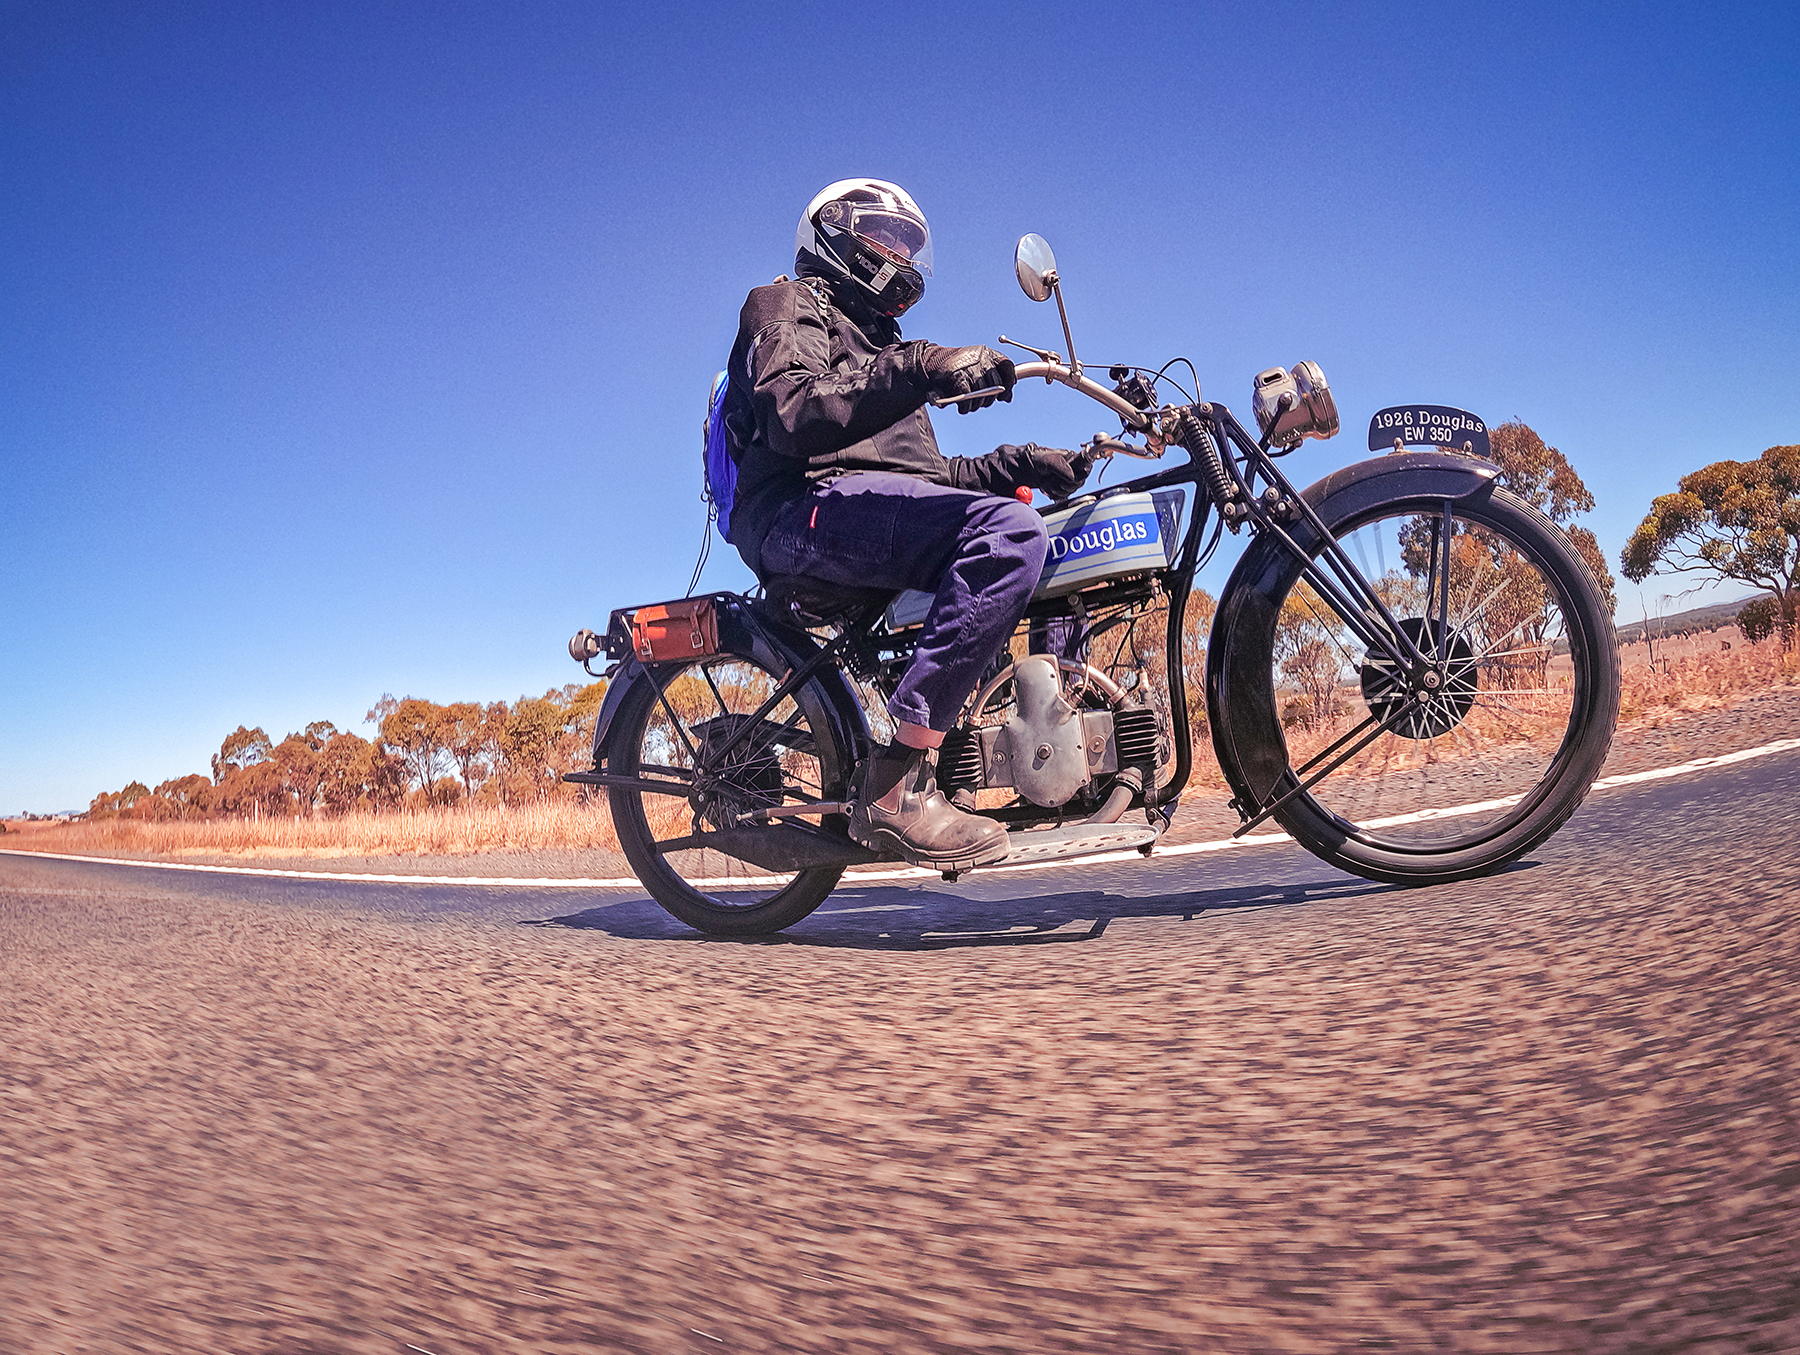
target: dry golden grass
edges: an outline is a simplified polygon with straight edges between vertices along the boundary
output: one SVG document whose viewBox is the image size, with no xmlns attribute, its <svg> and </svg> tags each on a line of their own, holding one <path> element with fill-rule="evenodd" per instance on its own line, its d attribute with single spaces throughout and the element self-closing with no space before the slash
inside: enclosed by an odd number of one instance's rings
<svg viewBox="0 0 1800 1355">
<path fill-rule="evenodd" d="M 555 801 L 516 807 L 479 806 L 382 813 L 358 813 L 330 818 L 228 819 L 160 823 L 120 819 L 73 823 L 54 831 L 6 837 L 0 844 L 47 851 L 121 851 L 159 856 L 336 857 L 402 855 L 459 855 L 498 850 L 619 849 L 604 802 Z"/>
<path fill-rule="evenodd" d="M 0 845 L 12 847 L 23 845 L 21 839 L 27 836 L 40 833 L 53 832 L 66 829 L 66 825 L 62 820 L 48 819 L 32 820 L 8 819 L 0 822 L 0 827 L 8 840 L 0 843 Z"/>
<path fill-rule="evenodd" d="M 1641 642 L 1622 649 L 1621 722 L 1678 710 L 1702 709 L 1727 705 L 1749 694 L 1800 681 L 1800 654 L 1784 653 L 1774 638 L 1754 645 L 1744 642 L 1735 626 L 1702 635 L 1657 642 L 1657 667 L 1650 666 L 1648 650 Z M 1724 642 L 1732 645 L 1728 651 L 1719 648 Z"/>
<path fill-rule="evenodd" d="M 482 805 L 386 813 L 358 813 L 336 818 L 228 819 L 164 823 L 119 819 L 64 824 L 9 822 L 0 846 L 58 852 L 119 852 L 149 856 L 334 857 L 406 855 L 459 855 L 501 850 L 619 850 L 605 802 L 598 799 L 584 803 L 568 799 L 516 807 Z M 1800 655 L 1784 654 L 1775 640 L 1749 646 L 1732 627 L 1707 635 L 1659 643 L 1655 669 L 1642 643 L 1624 648 L 1621 723 L 1657 722 L 1676 712 L 1729 705 L 1756 692 L 1800 682 Z M 1564 698 L 1550 695 L 1540 720 L 1517 709 L 1503 723 L 1477 717 L 1470 721 L 1468 748 L 1486 750 L 1560 732 Z M 1349 727 L 1342 719 L 1330 730 L 1288 730 L 1291 751 L 1302 760 Z M 684 801 L 653 801 L 652 822 L 661 837 L 677 833 L 688 810 Z M 1222 784 L 1203 736 L 1195 747 L 1194 783 L 1202 788 Z M 1009 800 L 1011 791 L 983 792 L 983 803 Z M 1436 754 L 1454 756 L 1459 744 L 1449 740 Z"/>
<path fill-rule="evenodd" d="M 1503 710 L 1478 704 L 1453 730 L 1435 740 L 1383 737 L 1348 762 L 1338 774 L 1340 779 L 1362 775 L 1388 776 L 1397 768 L 1449 762 L 1465 757 L 1491 758 L 1498 750 L 1543 744 L 1553 749 L 1567 728 L 1570 700 L 1566 678 L 1540 695 L 1510 695 Z M 1297 766 L 1303 764 L 1369 717 L 1358 694 L 1343 694 L 1348 711 L 1325 727 L 1308 730 L 1295 725 L 1286 731 L 1290 756 Z"/>
<path fill-rule="evenodd" d="M 1733 627 L 1712 633 L 1657 643 L 1657 664 L 1653 668 L 1644 644 L 1625 646 L 1621 652 L 1621 725 L 1647 719 L 1656 724 L 1671 713 L 1729 706 L 1753 694 L 1800 681 L 1800 655 L 1784 655 L 1777 641 L 1748 645 Z M 1407 765 L 1452 760 L 1467 754 L 1486 758 L 1507 747 L 1522 753 L 1531 746 L 1552 744 L 1561 738 L 1568 713 L 1570 669 L 1566 656 L 1551 662 L 1549 686 L 1541 696 L 1522 694 L 1508 698 L 1504 710 L 1476 708 L 1451 735 L 1427 744 L 1387 740 L 1352 762 L 1338 775 L 1390 774 L 1397 760 Z M 1348 731 L 1366 713 L 1356 689 L 1344 688 L 1339 694 L 1345 713 L 1323 728 L 1308 730 L 1297 725 L 1286 730 L 1290 753 L 1299 764 Z M 1402 748 L 1398 756 L 1388 744 Z"/>
</svg>

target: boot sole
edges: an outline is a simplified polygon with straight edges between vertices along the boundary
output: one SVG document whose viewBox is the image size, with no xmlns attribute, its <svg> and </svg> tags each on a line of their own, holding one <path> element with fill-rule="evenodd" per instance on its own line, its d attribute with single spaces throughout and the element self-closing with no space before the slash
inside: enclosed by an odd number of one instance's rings
<svg viewBox="0 0 1800 1355">
<path fill-rule="evenodd" d="M 931 854 L 920 852 L 904 843 L 897 834 L 887 829 L 876 829 L 857 839 L 863 845 L 876 850 L 893 852 L 912 865 L 942 872 L 963 871 L 1003 861 L 1010 853 L 1010 841 L 1005 838 L 955 854 Z"/>
</svg>

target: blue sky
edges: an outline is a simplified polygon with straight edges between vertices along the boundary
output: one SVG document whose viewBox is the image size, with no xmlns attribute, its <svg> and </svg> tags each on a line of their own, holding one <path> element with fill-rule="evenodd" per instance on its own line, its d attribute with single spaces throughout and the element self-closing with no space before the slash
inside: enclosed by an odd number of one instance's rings
<svg viewBox="0 0 1800 1355">
<path fill-rule="evenodd" d="M 788 269 L 798 209 L 826 181 L 864 173 L 905 183 L 932 218 L 938 271 L 906 330 L 951 345 L 1016 336 L 1061 346 L 1053 312 L 1027 303 L 1011 278 L 1012 242 L 1035 229 L 1057 248 L 1079 349 L 1089 361 L 1194 359 L 1207 395 L 1247 414 L 1253 372 L 1311 357 L 1331 378 L 1347 431 L 1289 459 L 1302 483 L 1359 458 L 1374 409 L 1420 399 L 1525 420 L 1570 456 L 1600 501 L 1589 520 L 1611 559 L 1650 503 L 1688 469 L 1800 439 L 1800 13 L 1793 6 L 1355 5 L 1324 13 L 1245 6 L 610 6 L 575 4 L 46 4 L 8 0 L 0 20 L 0 812 L 81 807 L 97 792 L 197 771 L 240 722 L 282 735 L 320 717 L 354 729 L 379 695 L 507 700 L 579 678 L 563 642 L 615 606 L 681 594 L 700 540 L 698 422 L 746 290 Z M 981 414 L 937 420 L 947 452 L 980 452 L 1004 440 L 1071 445 L 1108 421 L 1069 392 L 1039 387 Z M 730 548 L 717 548 L 708 584 L 748 583 Z M 1651 611 L 1688 581 L 1649 584 Z"/>
</svg>

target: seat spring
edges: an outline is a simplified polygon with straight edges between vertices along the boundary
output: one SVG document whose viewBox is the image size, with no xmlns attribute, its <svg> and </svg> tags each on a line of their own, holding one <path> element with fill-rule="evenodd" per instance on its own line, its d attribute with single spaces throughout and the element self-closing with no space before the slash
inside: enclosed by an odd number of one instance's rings
<svg viewBox="0 0 1800 1355">
<path fill-rule="evenodd" d="M 842 653 L 844 665 L 855 678 L 866 683 L 874 684 L 879 681 L 882 669 L 881 660 L 867 632 L 859 627 L 851 631 Z"/>
</svg>

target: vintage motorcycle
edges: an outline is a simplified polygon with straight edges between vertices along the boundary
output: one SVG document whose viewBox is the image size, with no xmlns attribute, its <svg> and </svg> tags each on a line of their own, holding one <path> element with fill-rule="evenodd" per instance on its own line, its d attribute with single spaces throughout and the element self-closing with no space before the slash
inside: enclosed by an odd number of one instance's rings
<svg viewBox="0 0 1800 1355">
<path fill-rule="evenodd" d="M 1545 842 L 1578 807 L 1606 757 L 1618 711 L 1619 671 L 1609 608 L 1582 558 L 1555 524 L 1500 484 L 1483 420 L 1435 404 L 1386 408 L 1371 420 L 1369 450 L 1387 452 L 1297 489 L 1276 462 L 1306 439 L 1335 435 L 1339 418 L 1324 374 L 1310 361 L 1254 378 L 1255 438 L 1224 408 L 1160 370 L 1113 365 L 1107 387 L 1088 377 L 1076 355 L 1053 253 L 1040 236 L 1024 236 L 1014 259 L 1021 287 L 1034 302 L 1055 298 L 1069 356 L 1023 344 L 1017 389 L 1038 378 L 1088 395 L 1120 418 L 1122 434 L 1087 444 L 1105 458 L 1186 453 L 1183 463 L 1044 508 L 1052 554 L 1021 629 L 938 752 L 938 784 L 959 804 L 1005 822 L 1012 842 L 1006 864 L 1133 849 L 1150 856 L 1190 782 L 1195 733 L 1208 731 L 1243 834 L 1271 819 L 1321 860 L 1372 880 L 1424 885 L 1489 873 Z M 622 850 L 647 891 L 676 918 L 709 934 L 773 933 L 809 915 L 853 866 L 884 859 L 847 836 L 851 771 L 887 723 L 884 704 L 905 669 L 929 599 L 776 577 L 749 595 L 723 593 L 613 611 L 606 633 L 578 632 L 569 652 L 587 668 L 604 653 L 611 679 L 595 729 L 593 768 L 564 779 L 605 789 Z M 1199 662 L 1199 629 L 1187 625 L 1194 578 L 1227 528 L 1250 538 L 1218 601 L 1205 644 L 1205 719 L 1190 707 L 1186 665 Z"/>
</svg>

